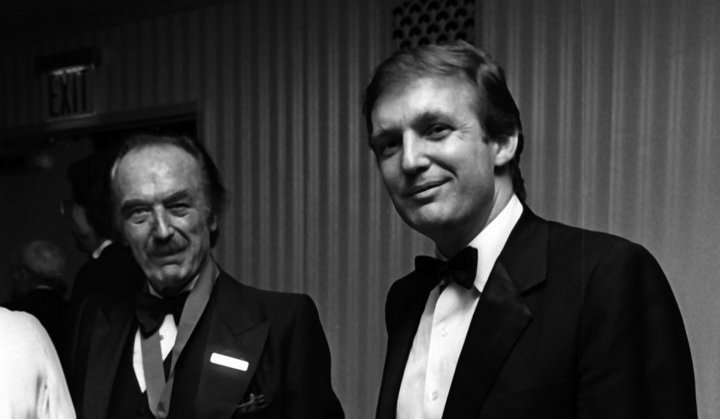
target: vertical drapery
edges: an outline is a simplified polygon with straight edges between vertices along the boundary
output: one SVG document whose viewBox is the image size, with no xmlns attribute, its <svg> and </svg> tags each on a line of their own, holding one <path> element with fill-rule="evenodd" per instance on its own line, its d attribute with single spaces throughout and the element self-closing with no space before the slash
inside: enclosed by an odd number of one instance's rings
<svg viewBox="0 0 720 419">
<path fill-rule="evenodd" d="M 512 0 L 484 0 L 483 5 L 483 46 L 505 66 L 513 93 L 518 99 L 527 139 L 523 168 L 529 188 L 529 203 L 540 215 L 577 225 L 623 235 L 646 246 L 658 258 L 668 276 L 679 303 L 689 335 L 694 360 L 700 417 L 715 418 L 720 410 L 720 357 L 720 312 L 718 278 L 720 270 L 720 226 L 713 214 L 720 205 L 717 162 L 720 158 L 720 82 L 720 3 L 710 0 L 611 1 L 591 0 L 532 1 Z"/>
</svg>

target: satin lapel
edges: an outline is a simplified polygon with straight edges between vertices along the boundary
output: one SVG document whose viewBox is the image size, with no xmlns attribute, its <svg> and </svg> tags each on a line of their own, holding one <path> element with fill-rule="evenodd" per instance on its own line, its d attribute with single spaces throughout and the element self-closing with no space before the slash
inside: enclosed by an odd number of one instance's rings
<svg viewBox="0 0 720 419">
<path fill-rule="evenodd" d="M 101 309 L 97 314 L 88 354 L 84 396 L 83 401 L 83 412 L 85 418 L 98 418 L 106 416 L 112 389 L 119 367 L 119 362 L 133 322 L 134 317 L 132 304 L 128 302 L 127 304 L 119 304 L 105 311 Z"/>
<path fill-rule="evenodd" d="M 389 297 L 388 304 L 394 315 L 388 317 L 388 339 L 387 350 L 377 410 L 377 419 L 388 419 L 395 418 L 396 413 L 397 399 L 405 367 L 412 345 L 429 293 L 436 284 L 431 280 L 420 276 L 413 272 L 409 277 L 400 280 L 410 285 L 398 291 L 396 296 Z"/>
<path fill-rule="evenodd" d="M 246 308 L 255 304 L 246 298 L 240 285 L 222 272 L 208 306 L 210 317 L 209 330 L 200 372 L 196 404 L 199 417 L 230 417 L 245 393 L 257 369 L 270 328 L 270 321 L 265 321 Z M 247 370 L 243 371 L 209 362 L 213 353 L 227 356 L 247 362 Z"/>
<path fill-rule="evenodd" d="M 493 270 L 473 316 L 460 357 L 458 361 L 442 419 L 476 417 L 495 378 L 506 357 L 530 320 L 531 315 L 515 286 L 502 265 L 498 263 Z"/>
<path fill-rule="evenodd" d="M 546 271 L 548 228 L 547 223 L 535 216 L 529 209 L 525 208 L 522 216 L 510 236 L 492 271 L 473 316 L 456 368 L 442 419 L 477 417 L 490 390 L 500 370 L 516 342 L 533 317 L 521 295 L 545 281 Z"/>
</svg>

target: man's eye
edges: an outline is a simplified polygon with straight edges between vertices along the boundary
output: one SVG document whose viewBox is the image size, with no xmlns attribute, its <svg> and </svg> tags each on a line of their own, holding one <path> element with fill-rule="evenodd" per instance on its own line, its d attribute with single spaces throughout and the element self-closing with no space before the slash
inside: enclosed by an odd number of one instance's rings
<svg viewBox="0 0 720 419">
<path fill-rule="evenodd" d="M 425 132 L 425 136 L 431 139 L 439 140 L 445 138 L 451 132 L 451 128 L 449 126 L 442 124 L 433 124 L 428 127 Z"/>
<path fill-rule="evenodd" d="M 380 158 L 385 158 L 393 155 L 400 149 L 401 145 L 401 140 L 397 138 L 391 138 L 393 137 L 383 139 L 376 144 L 373 148 L 376 155 Z"/>
<path fill-rule="evenodd" d="M 182 216 L 186 214 L 190 208 L 188 204 L 184 203 L 178 203 L 172 205 L 168 208 L 172 214 L 178 216 Z"/>
<path fill-rule="evenodd" d="M 144 222 L 147 218 L 149 214 L 149 210 L 145 208 L 134 208 L 129 212 L 128 217 L 129 220 L 134 223 L 140 223 Z"/>
</svg>

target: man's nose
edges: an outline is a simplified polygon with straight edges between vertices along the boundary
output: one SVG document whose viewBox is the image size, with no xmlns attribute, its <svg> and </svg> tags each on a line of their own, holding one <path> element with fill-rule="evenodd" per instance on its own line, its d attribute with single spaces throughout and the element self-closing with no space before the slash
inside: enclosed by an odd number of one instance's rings
<svg viewBox="0 0 720 419">
<path fill-rule="evenodd" d="M 156 239 L 161 240 L 166 240 L 171 237 L 174 231 L 172 225 L 170 224 L 167 212 L 162 209 L 157 209 L 153 212 L 155 212 L 154 221 L 153 235 Z"/>
<path fill-rule="evenodd" d="M 430 163 L 427 153 L 426 145 L 422 138 L 411 132 L 403 135 L 402 152 L 402 170 L 407 173 L 415 173 L 426 169 Z"/>
</svg>

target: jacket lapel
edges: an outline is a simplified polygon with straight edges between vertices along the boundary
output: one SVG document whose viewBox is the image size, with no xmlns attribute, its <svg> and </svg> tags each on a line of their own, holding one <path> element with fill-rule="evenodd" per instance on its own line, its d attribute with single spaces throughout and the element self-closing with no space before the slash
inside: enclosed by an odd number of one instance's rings
<svg viewBox="0 0 720 419">
<path fill-rule="evenodd" d="M 521 294 L 545 281 L 546 269 L 548 227 L 526 207 L 493 269 L 475 311 L 457 364 L 443 415 L 443 419 L 477 417 L 489 392 L 495 381 L 496 377 L 515 344 L 533 317 Z"/>
<path fill-rule="evenodd" d="M 396 412 L 397 399 L 405 367 L 412 345 L 429 293 L 435 285 L 435 281 L 429 278 L 425 278 L 414 272 L 407 277 L 398 281 L 408 285 L 405 289 L 390 293 L 388 300 L 388 341 L 386 357 L 377 410 L 377 419 L 386 419 L 395 418 Z M 405 299 L 405 302 L 395 301 L 398 299 Z"/>
<path fill-rule="evenodd" d="M 84 417 L 93 418 L 106 416 L 112 389 L 119 367 L 120 359 L 134 319 L 132 304 L 118 304 L 106 310 L 99 310 L 95 319 L 94 328 L 88 353 L 87 365 L 83 403 L 83 409 Z"/>
<path fill-rule="evenodd" d="M 270 323 L 246 308 L 253 305 L 253 301 L 248 301 L 240 285 L 224 273 L 220 274 L 209 306 L 209 329 L 200 372 L 198 388 L 195 405 L 199 417 L 230 417 L 247 390 L 251 380 L 255 374 L 270 328 Z M 238 369 L 209 362 L 214 353 L 246 362 Z"/>
</svg>

